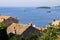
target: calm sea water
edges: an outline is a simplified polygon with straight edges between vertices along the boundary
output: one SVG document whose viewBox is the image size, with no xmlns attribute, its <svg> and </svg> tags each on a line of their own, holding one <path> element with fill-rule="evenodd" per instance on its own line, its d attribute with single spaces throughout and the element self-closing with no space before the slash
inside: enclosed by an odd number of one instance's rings
<svg viewBox="0 0 60 40">
<path fill-rule="evenodd" d="M 45 26 L 49 24 L 47 23 L 49 23 L 54 19 L 60 19 L 60 7 L 53 7 L 50 9 L 46 9 L 38 8 L 40 9 L 30 7 L 28 8 L 24 7 L 26 8 L 22 7 L 0 7 L 0 15 L 3 15 L 15 17 L 19 20 L 19 23 L 26 24 L 30 22 L 31 22 L 35 25 L 39 27 L 45 27 Z"/>
</svg>

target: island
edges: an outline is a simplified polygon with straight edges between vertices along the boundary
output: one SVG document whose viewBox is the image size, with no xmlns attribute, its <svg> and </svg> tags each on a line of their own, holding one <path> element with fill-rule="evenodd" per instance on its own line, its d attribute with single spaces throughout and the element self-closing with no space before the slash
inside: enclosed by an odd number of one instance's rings
<svg viewBox="0 0 60 40">
<path fill-rule="evenodd" d="M 37 7 L 37 9 L 41 9 L 39 8 L 46 9 L 50 9 L 52 7 Z"/>
</svg>

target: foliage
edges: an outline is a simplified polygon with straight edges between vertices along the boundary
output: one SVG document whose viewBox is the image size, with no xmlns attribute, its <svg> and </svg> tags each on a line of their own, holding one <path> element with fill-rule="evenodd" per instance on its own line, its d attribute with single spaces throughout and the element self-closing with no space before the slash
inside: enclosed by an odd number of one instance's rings
<svg viewBox="0 0 60 40">
<path fill-rule="evenodd" d="M 7 27 L 6 26 L 4 23 L 0 23 L 0 40 L 8 40 L 8 36 L 6 30 Z"/>
<path fill-rule="evenodd" d="M 60 40 L 56 37 L 59 35 L 60 35 L 60 25 L 55 25 L 57 26 L 51 25 L 51 24 L 50 22 L 50 26 L 49 24 L 46 28 L 48 29 L 45 31 L 41 33 L 43 34 L 39 35 L 35 33 L 30 33 L 26 36 L 22 36 L 24 35 L 20 36 L 13 34 L 11 35 L 10 33 L 8 37 L 8 34 L 6 32 L 6 28 L 7 28 L 5 24 L 4 23 L 0 23 L 0 35 L 1 39 L 0 40 L 5 40 L 4 38 L 6 38 L 6 40 L 13 40 L 18 40 L 18 38 L 21 40 Z M 2 38 L 2 36 L 3 36 L 3 37 Z M 8 38 L 9 38 L 10 39 L 8 39 Z"/>
<path fill-rule="evenodd" d="M 5 24 L 0 22 L 0 30 L 4 29 L 5 27 L 6 29 L 6 25 Z"/>
<path fill-rule="evenodd" d="M 36 34 L 37 33 L 31 33 L 26 36 L 22 36 L 24 35 L 20 36 L 20 40 L 59 40 L 57 37 L 57 35 L 60 35 L 60 25 L 55 26 L 50 24 L 50 25 L 47 26 L 47 30 L 43 32 L 42 32 L 41 36 Z M 11 40 L 18 40 L 17 37 L 18 36 L 13 36 Z"/>
<path fill-rule="evenodd" d="M 42 32 L 42 34 L 40 38 L 42 40 L 58 40 L 57 36 L 60 35 L 60 25 L 55 26 L 50 24 L 50 25 L 47 26 L 47 30 L 44 32 Z"/>
<path fill-rule="evenodd" d="M 13 35 L 15 36 L 12 36 L 8 39 L 11 40 L 18 40 L 17 35 Z"/>
<path fill-rule="evenodd" d="M 38 40 L 39 35 L 38 35 L 34 33 L 30 33 L 26 36 L 20 35 L 22 36 L 14 35 L 13 33 L 13 36 L 9 35 L 12 37 L 9 37 L 9 40 L 19 40 L 17 39 L 24 40 Z"/>
<path fill-rule="evenodd" d="M 26 40 L 38 40 L 36 39 L 40 36 L 35 33 L 30 33 L 26 38 Z"/>
<path fill-rule="evenodd" d="M 55 40 L 56 38 L 56 36 L 55 29 L 51 28 L 52 27 L 48 27 L 46 32 L 43 32 L 41 38 L 41 40 Z"/>
</svg>

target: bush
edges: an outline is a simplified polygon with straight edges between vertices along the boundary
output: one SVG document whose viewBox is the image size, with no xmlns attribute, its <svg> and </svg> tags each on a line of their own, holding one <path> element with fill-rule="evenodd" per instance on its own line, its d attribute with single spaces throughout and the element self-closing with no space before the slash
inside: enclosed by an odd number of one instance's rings
<svg viewBox="0 0 60 40">
<path fill-rule="evenodd" d="M 7 27 L 6 26 L 4 23 L 0 23 L 0 40 L 8 40 L 8 36 L 6 30 Z"/>
</svg>

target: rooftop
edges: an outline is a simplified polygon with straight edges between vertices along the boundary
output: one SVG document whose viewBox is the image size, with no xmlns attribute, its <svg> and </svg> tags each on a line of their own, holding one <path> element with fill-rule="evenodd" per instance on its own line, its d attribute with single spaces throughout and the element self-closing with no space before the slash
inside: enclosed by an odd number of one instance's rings
<svg viewBox="0 0 60 40">
<path fill-rule="evenodd" d="M 24 31 L 30 27 L 30 25 L 26 24 L 22 24 L 12 23 L 7 29 L 7 33 L 13 33 L 15 30 L 15 34 L 21 35 Z"/>
<path fill-rule="evenodd" d="M 60 24 L 60 20 L 56 20 L 52 22 L 52 26 L 53 24 L 55 26 Z"/>
<path fill-rule="evenodd" d="M 46 29 L 46 28 L 34 27 L 36 29 L 41 31 L 45 31 Z"/>
<path fill-rule="evenodd" d="M 0 16 L 0 19 L 7 19 L 11 16 Z"/>
</svg>

